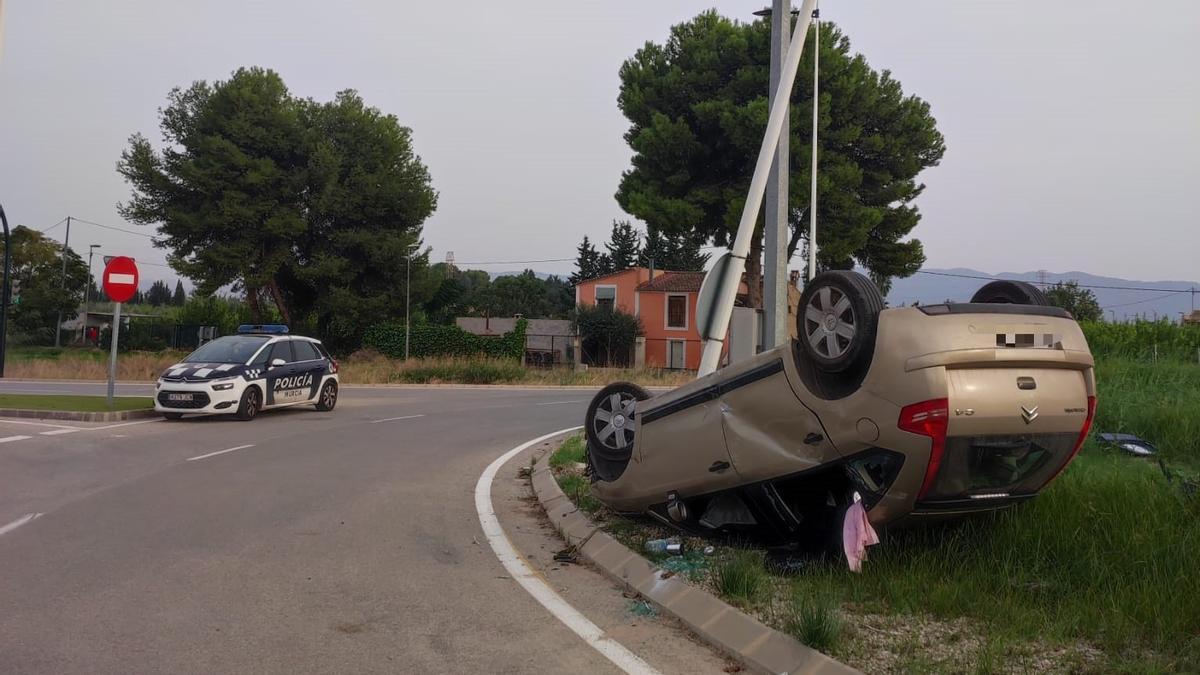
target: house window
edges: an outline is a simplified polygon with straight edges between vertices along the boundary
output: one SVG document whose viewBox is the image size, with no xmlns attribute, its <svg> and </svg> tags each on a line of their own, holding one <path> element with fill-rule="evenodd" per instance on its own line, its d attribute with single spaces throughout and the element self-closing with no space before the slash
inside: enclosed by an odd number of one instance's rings
<svg viewBox="0 0 1200 675">
<path fill-rule="evenodd" d="M 595 303 L 597 307 L 605 308 L 610 310 L 614 308 L 616 292 L 616 286 L 597 286 L 595 289 Z"/>
<path fill-rule="evenodd" d="M 688 328 L 687 317 L 687 296 L 680 294 L 678 295 L 668 295 L 667 300 L 667 308 L 666 327 L 669 329 L 677 329 L 684 330 Z"/>
</svg>

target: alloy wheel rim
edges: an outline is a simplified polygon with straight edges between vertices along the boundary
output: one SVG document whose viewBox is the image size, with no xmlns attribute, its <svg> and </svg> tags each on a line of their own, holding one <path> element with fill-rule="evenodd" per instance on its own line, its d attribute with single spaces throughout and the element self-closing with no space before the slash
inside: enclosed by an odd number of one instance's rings
<svg viewBox="0 0 1200 675">
<path fill-rule="evenodd" d="M 614 393 L 600 402 L 596 409 L 593 419 L 593 430 L 601 443 L 608 449 L 617 450 L 624 449 L 631 445 L 637 426 L 635 415 L 636 398 L 630 394 Z"/>
<path fill-rule="evenodd" d="M 833 359 L 843 356 L 849 349 L 857 333 L 857 323 L 852 304 L 848 296 L 838 289 L 830 286 L 821 286 L 811 297 L 805 311 L 805 336 L 813 350 L 822 357 Z"/>
</svg>

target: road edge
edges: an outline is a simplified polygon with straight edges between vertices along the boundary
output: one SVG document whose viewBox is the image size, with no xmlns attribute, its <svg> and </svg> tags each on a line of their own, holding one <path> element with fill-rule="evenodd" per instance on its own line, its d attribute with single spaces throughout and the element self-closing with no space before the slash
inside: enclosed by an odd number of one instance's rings
<svg viewBox="0 0 1200 675">
<path fill-rule="evenodd" d="M 567 542 L 611 579 L 639 593 L 661 611 L 676 618 L 706 643 L 727 654 L 752 671 L 762 673 L 862 675 L 859 671 L 801 643 L 789 636 L 770 628 L 711 594 L 662 571 L 649 561 L 600 530 L 560 489 L 547 460 L 533 462 L 530 480 L 533 490 L 551 522 Z M 537 459 L 548 458 L 552 450 Z"/>
<path fill-rule="evenodd" d="M 44 410 L 6 409 L 0 408 L 0 417 L 24 419 L 43 419 L 90 422 L 111 422 L 142 419 L 148 419 L 161 415 L 152 409 L 121 411 L 89 412 Z"/>
</svg>

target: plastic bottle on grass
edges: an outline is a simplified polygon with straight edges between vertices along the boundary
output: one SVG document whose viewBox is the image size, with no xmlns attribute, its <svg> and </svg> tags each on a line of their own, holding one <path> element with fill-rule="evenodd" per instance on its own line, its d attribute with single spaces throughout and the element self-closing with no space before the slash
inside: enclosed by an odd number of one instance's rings
<svg viewBox="0 0 1200 675">
<path fill-rule="evenodd" d="M 682 555 L 682 545 L 679 539 L 675 538 L 668 539 L 660 539 L 650 540 L 645 543 L 645 550 L 650 553 L 667 553 L 673 555 Z"/>
</svg>

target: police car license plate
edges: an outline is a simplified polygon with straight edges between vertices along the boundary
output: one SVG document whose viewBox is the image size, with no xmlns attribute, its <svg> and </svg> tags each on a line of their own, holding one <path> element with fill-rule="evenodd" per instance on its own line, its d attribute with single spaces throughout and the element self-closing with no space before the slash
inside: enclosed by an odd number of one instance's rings
<svg viewBox="0 0 1200 675">
<path fill-rule="evenodd" d="M 194 397 L 192 393 L 171 393 L 167 395 L 169 401 L 187 402 L 192 402 Z"/>
</svg>

